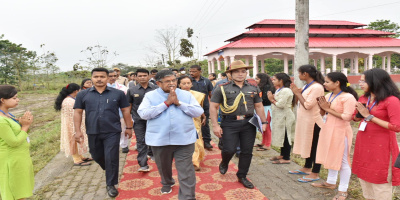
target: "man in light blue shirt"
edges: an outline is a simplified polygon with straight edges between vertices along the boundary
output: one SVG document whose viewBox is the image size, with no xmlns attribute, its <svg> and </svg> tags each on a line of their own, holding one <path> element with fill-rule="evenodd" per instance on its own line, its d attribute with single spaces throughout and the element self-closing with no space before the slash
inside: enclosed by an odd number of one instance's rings
<svg viewBox="0 0 400 200">
<path fill-rule="evenodd" d="M 192 118 L 201 116 L 204 111 L 193 95 L 189 92 L 177 89 L 177 81 L 173 72 L 168 70 L 162 70 L 154 77 L 159 88 L 145 94 L 144 98 L 138 109 L 138 113 L 141 118 L 147 121 L 147 128 L 145 136 L 146 145 L 152 146 L 154 156 L 161 179 L 162 186 L 161 193 L 166 194 L 172 192 L 172 187 L 176 183 L 172 176 L 172 162 L 175 158 L 176 167 L 178 174 L 179 183 L 180 187 L 178 197 L 180 199 L 195 199 L 195 193 L 196 179 L 195 172 L 192 161 L 192 157 L 194 150 L 197 137 L 196 129 Z"/>
</svg>

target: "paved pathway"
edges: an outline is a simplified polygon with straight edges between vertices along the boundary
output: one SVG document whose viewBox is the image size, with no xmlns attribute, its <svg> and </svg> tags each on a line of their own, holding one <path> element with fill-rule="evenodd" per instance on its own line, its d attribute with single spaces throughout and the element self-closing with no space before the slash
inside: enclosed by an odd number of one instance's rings
<svg viewBox="0 0 400 200">
<path fill-rule="evenodd" d="M 66 158 L 64 153 L 60 153 L 51 160 L 49 164 L 38 173 L 35 177 L 35 192 L 34 199 L 49 199 L 72 200 L 92 200 L 111 199 L 107 194 L 105 180 L 105 172 L 98 164 L 93 161 L 92 165 L 83 167 L 73 166 L 72 158 Z M 120 152 L 120 164 L 119 169 L 120 177 L 122 174 L 122 170 L 125 163 L 126 154 Z"/>
<path fill-rule="evenodd" d="M 36 175 L 35 180 L 36 183 L 34 199 L 51 199 L 74 200 L 91 200 L 112 199 L 107 196 L 105 186 L 105 178 L 104 171 L 95 163 L 88 167 L 74 167 L 71 159 L 66 159 L 63 153 L 59 153 L 47 166 Z M 289 170 L 299 169 L 301 167 L 294 163 L 283 165 L 275 165 L 270 162 L 268 158 L 279 154 L 272 149 L 267 151 L 254 151 L 252 163 L 248 176 L 261 192 L 271 200 L 288 200 L 292 199 L 309 200 L 322 200 L 327 199 L 331 200 L 336 191 L 326 189 L 314 188 L 308 183 L 301 183 L 297 182 L 298 175 L 292 175 L 288 174 Z M 126 154 L 120 153 L 120 175 L 124 165 Z M 233 162 L 237 163 L 238 159 L 234 157 Z M 213 138 L 214 142 L 217 142 L 217 138 Z"/>
<path fill-rule="evenodd" d="M 254 148 L 252 161 L 248 176 L 248 177 L 265 196 L 271 200 L 290 200 L 294 199 L 299 200 L 320 200 L 327 199 L 331 200 L 336 192 L 332 190 L 316 188 L 312 187 L 309 183 L 300 183 L 296 180 L 302 176 L 299 175 L 290 175 L 288 171 L 302 168 L 294 162 L 290 164 L 283 164 L 279 165 L 273 164 L 269 160 L 270 157 L 279 155 L 279 153 L 273 150 L 263 151 L 257 151 Z M 235 155 L 233 160 L 237 165 L 238 161 Z M 212 141 L 217 142 L 217 138 L 215 136 Z M 259 141 L 255 142 L 259 144 Z"/>
<path fill-rule="evenodd" d="M 95 163 L 88 167 L 78 167 L 73 165 L 71 159 L 66 159 L 63 153 L 59 153 L 46 167 L 37 174 L 35 178 L 36 184 L 35 199 L 69 199 L 78 200 L 82 199 L 86 200 L 95 199 L 112 199 L 107 196 L 105 186 L 105 178 L 104 171 Z M 274 166 L 266 159 L 279 153 L 273 150 L 260 152 L 254 151 L 253 161 L 249 173 L 249 177 L 260 190 L 264 194 L 271 200 L 280 199 L 324 199 L 326 194 L 330 194 L 328 190 L 312 188 L 309 184 L 299 184 L 296 180 L 299 176 L 288 175 L 287 170 L 300 168 L 297 164 Z M 120 175 L 125 161 L 126 154 L 120 153 Z M 237 163 L 238 159 L 234 157 L 233 161 Z"/>
</svg>

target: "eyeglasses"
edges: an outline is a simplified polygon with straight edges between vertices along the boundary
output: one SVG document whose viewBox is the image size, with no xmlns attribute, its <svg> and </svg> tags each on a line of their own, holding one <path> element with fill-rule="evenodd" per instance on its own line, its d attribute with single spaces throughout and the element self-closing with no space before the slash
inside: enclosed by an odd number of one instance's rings
<svg viewBox="0 0 400 200">
<path fill-rule="evenodd" d="M 360 80 L 358 81 L 360 85 L 361 84 L 365 83 L 365 80 Z"/>
<path fill-rule="evenodd" d="M 109 77 L 117 77 L 117 75 L 109 75 Z"/>
<path fill-rule="evenodd" d="M 167 83 L 168 84 L 177 82 L 177 79 L 172 79 L 174 80 L 162 81 L 158 81 L 162 83 Z"/>
</svg>

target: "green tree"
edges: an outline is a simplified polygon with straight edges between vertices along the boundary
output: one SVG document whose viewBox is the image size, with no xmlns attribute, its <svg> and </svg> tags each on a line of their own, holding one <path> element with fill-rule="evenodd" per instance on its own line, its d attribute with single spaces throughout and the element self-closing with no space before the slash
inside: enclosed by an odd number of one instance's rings
<svg viewBox="0 0 400 200">
<path fill-rule="evenodd" d="M 1 83 L 6 84 L 13 84 L 13 80 L 12 79 L 14 76 L 14 72 L 11 64 L 11 60 L 10 56 L 11 52 L 10 53 L 10 48 L 12 44 L 9 40 L 1 40 L 4 36 L 5 35 L 1 35 L 0 40 L 0 75 Z"/>
<path fill-rule="evenodd" d="M 387 36 L 390 37 L 397 38 L 400 36 L 400 32 L 399 30 L 400 28 L 399 24 L 395 23 L 396 22 L 392 22 L 389 20 L 377 20 L 374 22 L 370 22 L 372 23 L 368 24 L 367 29 L 369 29 L 383 31 L 395 33 L 395 35 Z"/>
<path fill-rule="evenodd" d="M 192 28 L 188 27 L 190 28 L 187 28 L 187 37 L 190 38 L 191 38 L 194 32 Z"/>
<path fill-rule="evenodd" d="M 50 73 L 53 74 L 57 73 L 60 70 L 58 66 L 55 65 L 55 64 L 58 60 L 57 56 L 56 56 L 55 52 L 45 51 L 44 48 L 45 44 L 40 45 L 40 46 L 43 50 L 43 54 L 39 57 L 39 61 L 43 66 L 42 70 L 43 69 L 47 75 L 47 77 Z"/>
<path fill-rule="evenodd" d="M 189 58 L 193 57 L 193 51 L 194 45 L 187 39 L 181 39 L 180 48 L 181 46 L 179 53 L 180 51 L 180 55 L 185 57 Z"/>
</svg>

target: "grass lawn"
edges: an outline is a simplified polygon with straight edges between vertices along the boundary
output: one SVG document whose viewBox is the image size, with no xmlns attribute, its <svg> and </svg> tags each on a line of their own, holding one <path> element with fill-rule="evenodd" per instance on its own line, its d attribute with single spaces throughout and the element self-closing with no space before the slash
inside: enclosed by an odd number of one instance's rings
<svg viewBox="0 0 400 200">
<path fill-rule="evenodd" d="M 19 93 L 20 103 L 18 107 L 9 111 L 16 114 L 17 117 L 22 115 L 27 110 L 31 111 L 34 117 L 34 121 L 29 131 L 29 136 L 31 143 L 30 150 L 34 168 L 34 172 L 35 174 L 43 168 L 60 150 L 60 113 L 55 111 L 53 107 L 54 101 L 59 91 L 49 90 L 39 90 L 37 91 L 26 91 Z"/>
</svg>

